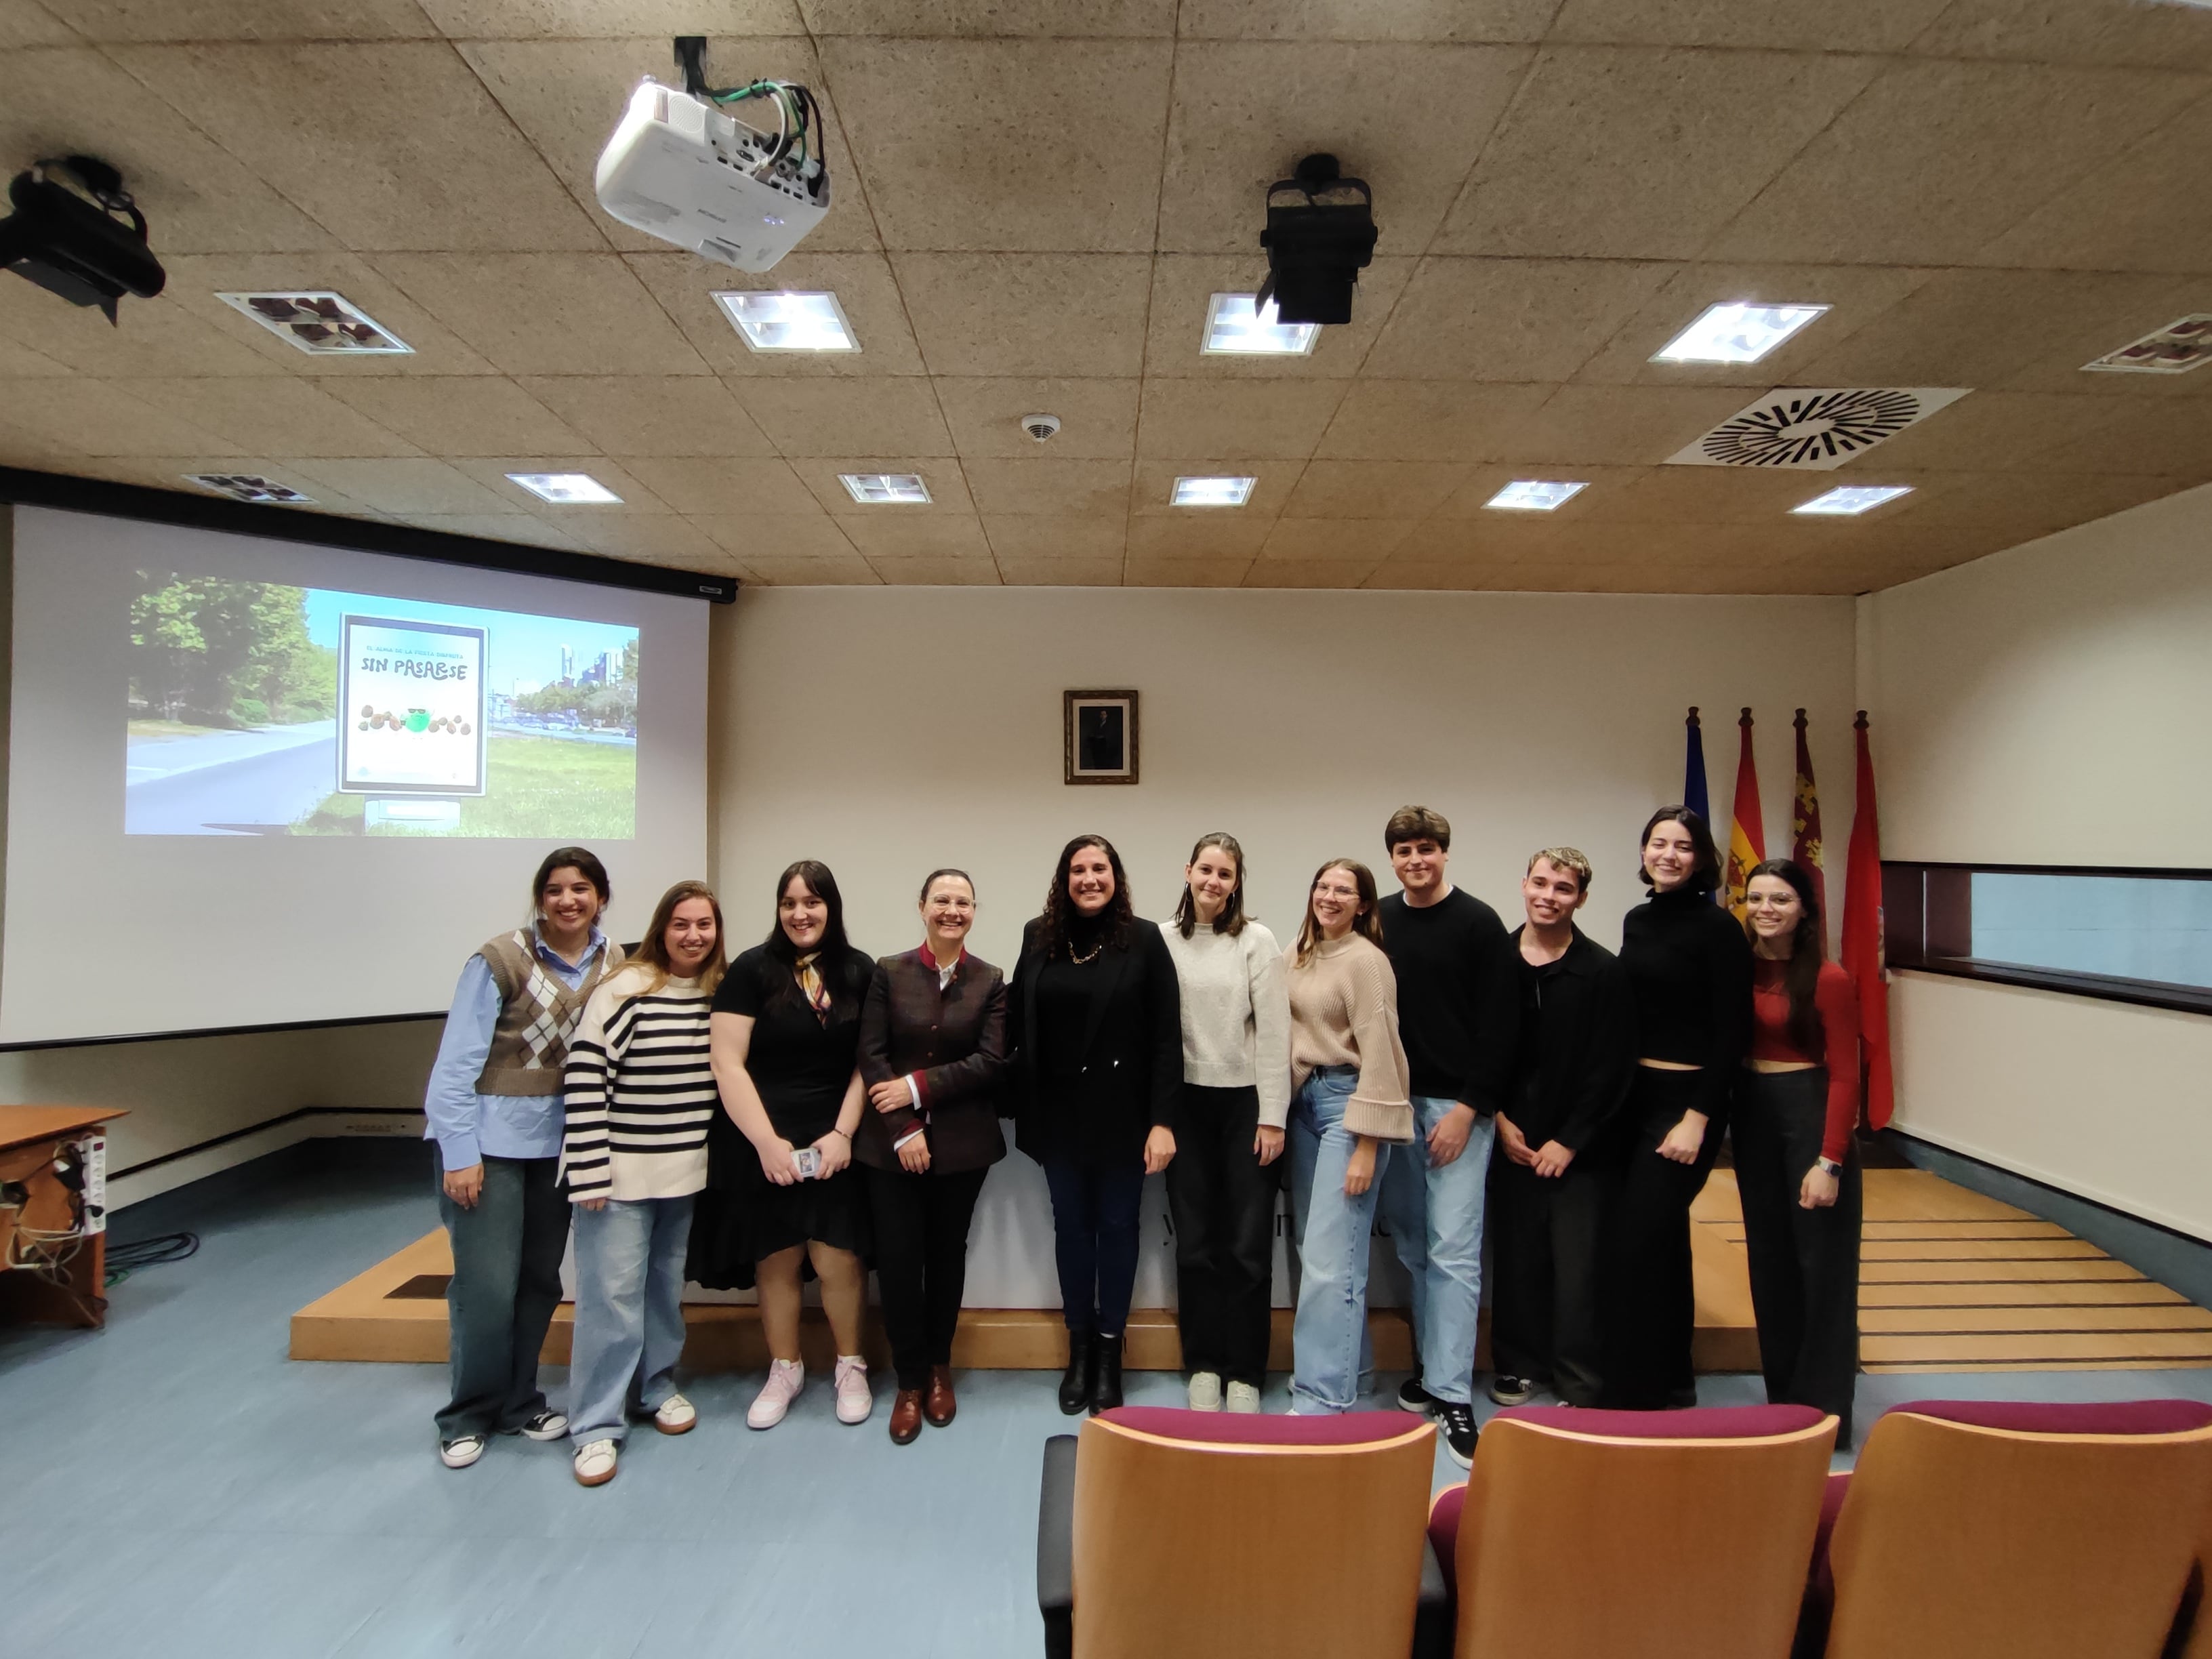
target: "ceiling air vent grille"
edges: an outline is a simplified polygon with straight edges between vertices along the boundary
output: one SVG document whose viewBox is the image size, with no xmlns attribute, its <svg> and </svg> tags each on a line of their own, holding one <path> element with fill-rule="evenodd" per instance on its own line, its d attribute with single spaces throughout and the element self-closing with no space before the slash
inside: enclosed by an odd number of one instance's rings
<svg viewBox="0 0 2212 1659">
<path fill-rule="evenodd" d="M 313 355 L 409 355 L 412 349 L 341 295 L 331 290 L 270 293 L 222 292 L 215 295 L 296 348 Z"/>
<path fill-rule="evenodd" d="M 1770 392 L 1673 456 L 1666 464 L 1823 471 L 1836 468 L 1966 394 L 1964 388 L 1778 388 Z"/>
<path fill-rule="evenodd" d="M 183 474 L 186 480 L 208 490 L 245 502 L 258 504 L 313 505 L 313 499 L 293 489 L 258 474 Z"/>
<path fill-rule="evenodd" d="M 2195 313 L 2179 319 L 2164 327 L 2082 366 L 2084 372 L 2117 372 L 2171 374 L 2190 372 L 2212 358 L 2212 313 Z"/>
</svg>

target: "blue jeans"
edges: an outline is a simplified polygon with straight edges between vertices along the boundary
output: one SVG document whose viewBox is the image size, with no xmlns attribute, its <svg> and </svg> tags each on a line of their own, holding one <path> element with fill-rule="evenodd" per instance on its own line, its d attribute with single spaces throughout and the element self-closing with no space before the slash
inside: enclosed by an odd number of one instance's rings
<svg viewBox="0 0 2212 1659">
<path fill-rule="evenodd" d="M 681 1297 L 695 1195 L 675 1198 L 609 1202 L 599 1212 L 576 1206 L 574 1218 L 577 1283 L 570 1377 L 569 1435 L 577 1446 L 599 1439 L 623 1440 L 629 1415 L 653 1412 L 676 1391 L 672 1378 L 685 1340 Z"/>
<path fill-rule="evenodd" d="M 1416 1141 L 1397 1151 L 1379 1182 L 1383 1224 L 1411 1280 L 1410 1309 L 1423 1385 L 1433 1397 L 1447 1402 L 1469 1404 L 1481 1297 L 1481 1251 L 1486 1193 L 1495 1119 L 1477 1115 L 1462 1154 L 1448 1165 L 1431 1166 L 1426 1137 L 1458 1103 L 1446 1098 L 1414 1097 Z"/>
<path fill-rule="evenodd" d="M 1319 1068 L 1307 1078 L 1292 1103 L 1288 1119 L 1292 1226 L 1300 1263 L 1299 1292 L 1294 1322 L 1293 1408 L 1308 1415 L 1346 1412 L 1356 1407 L 1360 1389 L 1366 1337 L 1366 1297 L 1372 1221 L 1393 1148 L 1378 1144 L 1374 1178 L 1364 1194 L 1350 1198 L 1343 1190 L 1345 1175 L 1358 1138 L 1343 1127 L 1344 1109 L 1358 1084 L 1355 1066 Z"/>
</svg>

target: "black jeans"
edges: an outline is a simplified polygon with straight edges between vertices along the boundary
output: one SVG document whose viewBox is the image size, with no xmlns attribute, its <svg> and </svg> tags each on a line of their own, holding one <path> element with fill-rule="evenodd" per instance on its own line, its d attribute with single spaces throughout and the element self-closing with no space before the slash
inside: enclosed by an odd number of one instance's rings
<svg viewBox="0 0 2212 1659">
<path fill-rule="evenodd" d="M 1561 1176 L 1547 1178 L 1500 1156 L 1492 1161 L 1492 1352 L 1497 1372 L 1551 1382 L 1561 1400 L 1571 1406 L 1592 1407 L 1600 1403 L 1604 1368 L 1604 1236 L 1623 1190 L 1623 1171 L 1577 1157 Z"/>
<path fill-rule="evenodd" d="M 1723 1139 L 1723 1123 L 1711 1120 L 1696 1163 L 1684 1165 L 1660 1157 L 1656 1150 L 1668 1131 L 1701 1097 L 1701 1073 L 1638 1067 L 1626 1110 L 1633 1128 L 1613 1231 L 1612 1317 L 1606 1378 L 1608 1404 L 1632 1409 L 1664 1409 L 1673 1398 L 1695 1390 L 1692 1351 L 1695 1313 L 1689 1208 L 1705 1183 Z"/>
<path fill-rule="evenodd" d="M 988 1169 L 939 1175 L 863 1166 L 875 1234 L 875 1261 L 884 1325 L 890 1342 L 899 1389 L 926 1389 L 933 1365 L 949 1365 L 962 1304 L 970 1223 Z"/>
<path fill-rule="evenodd" d="M 1179 1323 L 1184 1367 L 1258 1387 L 1264 1380 L 1269 1342 L 1276 1169 L 1260 1165 L 1255 1149 L 1259 1101 L 1255 1087 L 1212 1088 L 1183 1085 L 1176 1120 L 1176 1153 L 1165 1176 L 1176 1249 Z"/>
<path fill-rule="evenodd" d="M 537 1381 L 540 1350 L 562 1293 L 560 1271 L 570 1224 L 570 1204 L 556 1182 L 557 1158 L 516 1159 L 485 1157 L 482 1191 L 473 1207 L 462 1208 L 440 1189 L 440 1210 L 451 1239 L 454 1268 L 447 1290 L 452 1399 L 435 1418 L 441 1439 L 516 1431 L 548 1405 Z"/>
<path fill-rule="evenodd" d="M 1066 1326 L 1072 1332 L 1088 1331 L 1115 1338 L 1123 1334 L 1133 1290 L 1139 1247 L 1140 1211 L 1145 1177 L 1141 1162 L 1123 1167 L 1091 1165 L 1056 1158 L 1043 1164 L 1054 1210 L 1055 1255 Z"/>
<path fill-rule="evenodd" d="M 1770 1402 L 1809 1405 L 1839 1417 L 1838 1444 L 1849 1443 L 1858 1357 L 1858 1308 L 1863 1179 L 1856 1147 L 1846 1152 L 1835 1206 L 1808 1211 L 1797 1203 L 1802 1180 L 1821 1153 L 1829 1073 L 1820 1067 L 1797 1073 L 1744 1073 L 1730 1122 L 1762 1366 Z"/>
</svg>

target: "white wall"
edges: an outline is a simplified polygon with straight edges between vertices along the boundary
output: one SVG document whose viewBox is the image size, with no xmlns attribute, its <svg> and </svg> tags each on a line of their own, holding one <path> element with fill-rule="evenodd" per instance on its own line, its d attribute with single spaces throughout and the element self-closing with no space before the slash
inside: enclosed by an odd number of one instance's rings
<svg viewBox="0 0 2212 1659">
<path fill-rule="evenodd" d="M 2205 486 L 1860 600 L 1861 695 L 1872 716 L 1885 855 L 1911 860 L 2205 867 L 2212 853 L 2212 488 Z M 2209 1239 L 2212 1224 L 2212 1018 L 1916 974 L 1894 981 L 1899 1128 Z"/>
</svg>

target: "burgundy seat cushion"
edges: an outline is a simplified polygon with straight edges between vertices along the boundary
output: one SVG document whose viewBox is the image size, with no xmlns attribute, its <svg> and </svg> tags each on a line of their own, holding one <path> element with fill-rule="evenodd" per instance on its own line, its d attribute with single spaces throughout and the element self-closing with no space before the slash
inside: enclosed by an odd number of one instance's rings
<svg viewBox="0 0 2212 1659">
<path fill-rule="evenodd" d="M 2119 1435 L 2154 1435 L 2185 1432 L 2212 1425 L 2212 1404 L 2191 1400 L 2168 1399 L 2114 1402 L 2030 1402 L 1948 1401 L 1913 1401 L 1893 1407 L 1893 1410 L 1975 1426 L 2021 1433 Z"/>
<path fill-rule="evenodd" d="M 1762 1437 L 1800 1431 L 1817 1425 L 1826 1414 L 1814 1407 L 1793 1405 L 1702 1407 L 1670 1411 L 1621 1411 L 1559 1407 L 1517 1407 L 1498 1413 L 1494 1420 L 1516 1420 L 1559 1431 L 1606 1437 L 1716 1439 Z"/>
<path fill-rule="evenodd" d="M 1427 1534 L 1448 1586 L 1455 1593 L 1455 1542 L 1468 1491 L 1465 1482 L 1447 1488 L 1432 1500 Z"/>
<path fill-rule="evenodd" d="M 1350 1446 L 1395 1440 L 1419 1425 L 1401 1412 L 1371 1412 L 1315 1416 L 1269 1415 L 1198 1412 L 1176 1407 L 1121 1407 L 1100 1413 L 1100 1420 L 1149 1435 L 1199 1443 L 1266 1445 L 1289 1447 Z"/>
</svg>

